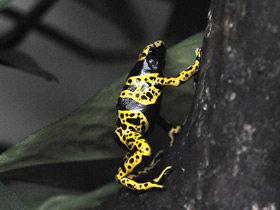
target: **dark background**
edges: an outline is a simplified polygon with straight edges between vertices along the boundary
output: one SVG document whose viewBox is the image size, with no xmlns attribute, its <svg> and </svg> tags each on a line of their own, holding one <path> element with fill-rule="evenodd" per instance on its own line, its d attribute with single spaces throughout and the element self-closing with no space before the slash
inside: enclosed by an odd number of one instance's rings
<svg viewBox="0 0 280 210">
<path fill-rule="evenodd" d="M 24 0 L 15 0 L 0 12 L 0 50 L 17 49 L 29 55 L 45 70 L 59 78 L 59 83 L 51 81 L 7 67 L 1 66 L 0 76 L 1 80 L 0 87 L 0 144 L 2 149 L 15 143 L 32 133 L 59 119 L 81 105 L 97 92 L 120 76 L 128 72 L 133 65 L 141 48 L 155 40 L 162 39 L 170 46 L 181 41 L 194 34 L 205 29 L 207 21 L 207 16 L 209 1 L 155 0 L 151 1 L 135 0 L 126 1 L 122 0 L 79 1 L 71 0 L 52 1 Z M 40 14 L 35 14 L 33 18 L 25 22 L 27 30 L 15 33 L 16 37 L 11 36 L 16 29 L 22 25 L 20 21 L 32 13 L 33 9 L 44 2 L 53 2 L 44 4 L 49 8 Z M 19 194 L 33 189 L 32 185 L 18 184 L 9 186 Z M 46 28 L 52 30 L 46 32 Z"/>
<path fill-rule="evenodd" d="M 43 25 L 49 26 L 86 46 L 95 50 L 108 50 L 125 51 L 128 47 L 132 56 L 125 56 L 121 59 L 97 58 L 77 49 L 71 49 L 71 44 L 66 44 L 56 38 L 41 31 L 32 26 L 24 38 L 12 45 L 4 48 L 15 48 L 28 54 L 45 70 L 55 75 L 59 80 L 59 84 L 42 79 L 32 75 L 1 66 L 0 76 L 1 80 L 0 87 L 0 96 L 1 100 L 0 107 L 0 143 L 14 144 L 30 134 L 67 114 L 82 104 L 99 90 L 120 76 L 128 72 L 134 63 L 141 48 L 154 40 L 163 39 L 170 46 L 205 28 L 209 1 L 199 1 L 199 4 L 191 1 L 161 1 L 157 0 L 151 1 L 144 1 L 137 0 L 127 1 L 130 11 L 124 9 L 123 13 L 127 13 L 120 22 L 124 25 L 117 24 L 110 16 L 110 12 L 105 14 L 99 11 L 96 5 L 91 6 L 87 3 L 78 3 L 79 1 L 68 1 L 55 1 L 45 13 L 40 16 Z M 0 40 L 16 27 L 16 22 L 23 18 L 14 19 L 13 10 L 25 15 L 29 14 L 40 0 L 14 0 L 5 10 L 0 13 Z M 126 1 L 107 1 L 108 5 L 123 7 Z"/>
</svg>

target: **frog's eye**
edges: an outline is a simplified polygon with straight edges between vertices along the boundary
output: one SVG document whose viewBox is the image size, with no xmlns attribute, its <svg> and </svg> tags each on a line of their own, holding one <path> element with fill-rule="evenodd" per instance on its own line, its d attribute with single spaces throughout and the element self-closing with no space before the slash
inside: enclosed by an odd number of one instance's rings
<svg viewBox="0 0 280 210">
<path fill-rule="evenodd" d="M 156 61 L 153 59 L 149 59 L 148 61 L 151 66 L 153 66 L 153 67 L 157 65 Z"/>
</svg>

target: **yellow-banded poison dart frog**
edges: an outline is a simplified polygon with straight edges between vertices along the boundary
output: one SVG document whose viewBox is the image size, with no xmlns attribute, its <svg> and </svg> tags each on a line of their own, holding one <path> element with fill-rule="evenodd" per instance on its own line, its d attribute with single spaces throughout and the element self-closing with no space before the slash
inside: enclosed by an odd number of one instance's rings
<svg viewBox="0 0 280 210">
<path fill-rule="evenodd" d="M 160 109 L 163 86 L 179 86 L 188 80 L 192 75 L 198 71 L 200 60 L 200 49 L 196 49 L 196 59 L 194 64 L 185 69 L 176 77 L 164 77 L 162 73 L 165 63 L 166 48 L 163 41 L 158 41 L 146 46 L 140 54 L 138 60 L 133 68 L 130 72 L 117 103 L 118 118 L 115 133 L 115 141 L 129 151 L 124 158 L 123 162 L 116 175 L 116 180 L 125 187 L 135 190 L 146 190 L 152 188 L 163 188 L 163 185 L 157 184 L 165 174 L 167 170 L 171 169 L 171 166 L 166 167 L 159 176 L 151 181 L 140 183 L 134 180 L 139 174 L 146 173 L 153 168 L 157 161 L 153 160 L 144 170 L 135 172 L 135 167 L 140 164 L 145 156 L 151 156 L 151 148 L 148 142 L 144 137 L 148 130 L 152 129 L 157 122 L 168 134 L 171 140 L 171 146 L 174 140 L 173 135 L 180 132 L 181 126 L 173 126 L 160 115 Z"/>
</svg>

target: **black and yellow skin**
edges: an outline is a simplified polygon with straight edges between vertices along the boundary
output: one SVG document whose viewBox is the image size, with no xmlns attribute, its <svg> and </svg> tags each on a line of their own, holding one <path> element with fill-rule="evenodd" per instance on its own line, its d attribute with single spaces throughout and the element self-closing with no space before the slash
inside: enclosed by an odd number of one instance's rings
<svg viewBox="0 0 280 210">
<path fill-rule="evenodd" d="M 116 180 L 126 187 L 135 190 L 146 190 L 152 188 L 163 188 L 163 185 L 157 184 L 161 179 L 167 170 L 171 169 L 171 166 L 166 167 L 157 178 L 143 183 L 139 183 L 134 180 L 139 174 L 146 173 L 157 163 L 154 159 L 149 166 L 140 171 L 135 172 L 134 170 L 142 161 L 145 156 L 151 156 L 151 148 L 148 142 L 145 138 L 145 134 L 154 127 L 157 122 L 168 134 L 171 140 L 171 147 L 174 140 L 173 135 L 180 132 L 181 126 L 173 126 L 160 116 L 160 111 L 162 92 L 163 86 L 179 86 L 188 80 L 192 75 L 198 71 L 200 59 L 200 49 L 196 49 L 196 59 L 195 63 L 184 70 L 176 77 L 164 77 L 162 73 L 165 63 L 166 48 L 163 41 L 157 41 L 147 46 L 146 46 L 140 54 L 137 62 L 134 67 L 130 72 L 117 103 L 118 118 L 115 133 L 115 140 L 128 151 L 128 152 L 124 159 L 122 166 L 118 169 L 118 173 L 116 175 Z"/>
</svg>

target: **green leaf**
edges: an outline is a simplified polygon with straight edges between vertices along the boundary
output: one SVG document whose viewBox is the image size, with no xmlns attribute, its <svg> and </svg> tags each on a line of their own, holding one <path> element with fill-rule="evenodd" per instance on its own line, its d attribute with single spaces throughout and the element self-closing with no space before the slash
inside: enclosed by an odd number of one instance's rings
<svg viewBox="0 0 280 210">
<path fill-rule="evenodd" d="M 78 210 L 91 209 L 96 207 L 97 206 L 104 200 L 121 188 L 121 186 L 115 182 L 106 185 L 98 189 L 91 192 L 86 193 L 79 195 L 72 195 L 67 194 L 57 195 L 50 198 L 42 204 L 39 208 L 39 210 L 69 210 L 73 209 Z"/>
<path fill-rule="evenodd" d="M 75 196 L 79 196 L 85 194 L 85 192 L 84 191 L 76 190 L 64 189 L 60 188 L 48 187 L 44 186 L 42 190 L 39 184 L 34 191 L 34 187 L 33 185 L 33 190 L 24 192 L 18 192 L 17 195 L 20 200 L 27 206 L 29 210 L 38 210 L 41 208 L 39 207 L 44 207 L 46 203 L 51 203 L 48 201 L 55 200 L 55 198 L 70 196 L 75 197 Z M 46 207 L 45 210 L 47 209 Z"/>
<path fill-rule="evenodd" d="M 29 56 L 27 54 L 20 51 L 14 50 L 3 50 L 5 51 L 0 51 L 0 66 L 2 65 L 17 69 L 37 76 L 45 78 L 47 80 L 59 82 L 59 80 L 53 75 L 44 70 L 42 70 L 40 66 Z"/>
<path fill-rule="evenodd" d="M 73 190 L 57 188 L 52 187 L 48 188 L 44 187 L 44 190 L 40 190 L 40 189 L 35 192 L 24 192 L 17 196 L 27 205 L 30 210 L 53 210 L 57 209 L 60 210 L 73 209 L 77 210 L 92 209 L 98 205 L 121 188 L 121 185 L 115 182 L 110 182 L 95 190 L 87 191 Z"/>
<path fill-rule="evenodd" d="M 0 9 L 3 8 L 11 2 L 11 0 L 0 0 Z"/>
<path fill-rule="evenodd" d="M 45 173 L 53 167 L 60 168 L 70 163 L 69 170 L 75 170 L 74 166 L 83 162 L 88 161 L 92 163 L 91 168 L 95 164 L 94 162 L 98 163 L 98 168 L 95 168 L 95 173 L 92 173 L 91 180 L 98 180 L 97 177 L 102 176 L 107 173 L 111 173 L 110 169 L 117 169 L 112 161 L 118 158 L 122 158 L 126 151 L 122 149 L 114 142 L 113 137 L 115 125 L 117 117 L 115 107 L 120 92 L 127 76 L 124 75 L 91 98 L 90 100 L 73 112 L 62 119 L 27 137 L 11 148 L 0 155 L 0 178 L 26 179 L 36 181 L 40 181 L 41 176 L 36 176 L 36 173 Z M 164 116 L 172 122 L 181 124 L 185 121 L 187 114 L 186 107 L 190 108 L 194 89 L 191 82 L 188 84 L 183 85 L 179 88 L 166 88 L 164 91 L 162 110 Z M 195 56 L 195 48 L 200 47 L 203 39 L 204 33 L 200 33 L 168 49 L 166 63 L 166 69 L 163 75 L 170 76 L 177 76 L 181 70 L 194 62 Z M 49 178 L 49 181 L 58 181 L 56 176 Z M 105 160 L 109 160 L 108 164 Z"/>
<path fill-rule="evenodd" d="M 15 194 L 11 192 L 0 182 L 0 209 L 7 210 L 27 210 L 26 206 L 17 198 Z"/>
</svg>

